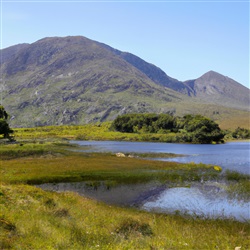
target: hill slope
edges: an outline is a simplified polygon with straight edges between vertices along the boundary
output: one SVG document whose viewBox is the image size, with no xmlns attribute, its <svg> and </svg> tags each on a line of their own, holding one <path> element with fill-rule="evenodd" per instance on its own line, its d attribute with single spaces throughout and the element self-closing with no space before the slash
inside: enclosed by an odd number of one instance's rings
<svg viewBox="0 0 250 250">
<path fill-rule="evenodd" d="M 200 113 L 211 117 L 215 114 L 231 114 L 239 112 L 231 107 L 246 110 L 246 105 L 239 100 L 248 100 L 235 95 L 228 97 L 234 103 L 230 107 L 230 102 L 224 107 L 218 102 L 220 106 L 212 104 L 213 102 L 199 94 L 198 82 L 187 81 L 183 83 L 166 75 L 162 70 L 129 53 L 121 52 L 110 47 L 83 37 L 52 37 L 43 39 L 31 44 L 23 44 L 10 47 L 1 51 L 2 56 L 1 69 L 3 73 L 4 83 L 3 104 L 12 116 L 11 125 L 16 127 L 23 126 L 36 126 L 56 124 L 76 124 L 97 121 L 111 120 L 120 114 L 135 112 L 150 112 L 175 113 L 179 115 L 187 113 Z M 240 89 L 242 85 L 238 84 L 236 88 Z M 235 86 L 234 81 L 231 86 Z"/>
</svg>

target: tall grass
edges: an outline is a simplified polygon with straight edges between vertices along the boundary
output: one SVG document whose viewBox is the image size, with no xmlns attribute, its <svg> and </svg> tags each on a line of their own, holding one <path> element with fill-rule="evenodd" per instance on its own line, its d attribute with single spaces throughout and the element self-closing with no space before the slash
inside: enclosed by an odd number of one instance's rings
<svg viewBox="0 0 250 250">
<path fill-rule="evenodd" d="M 40 189 L 34 187 L 23 185 L 0 185 L 0 249 L 100 249 L 185 249 L 233 249 L 238 246 L 243 247 L 240 249 L 250 249 L 249 238 L 250 229 L 248 224 L 227 220 L 210 220 L 194 219 L 190 217 L 171 216 L 160 214 L 156 214 L 110 206 L 85 198 L 81 197 L 76 194 L 67 192 L 63 193 L 46 192 Z"/>
</svg>

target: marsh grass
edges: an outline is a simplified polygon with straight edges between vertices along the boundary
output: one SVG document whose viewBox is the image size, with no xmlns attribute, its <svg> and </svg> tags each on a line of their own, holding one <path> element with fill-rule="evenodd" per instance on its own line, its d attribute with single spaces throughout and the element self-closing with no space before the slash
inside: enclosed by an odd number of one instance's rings
<svg viewBox="0 0 250 250">
<path fill-rule="evenodd" d="M 228 181 L 227 190 L 231 198 L 242 200 L 249 201 L 250 199 L 250 175 L 244 174 L 234 171 L 226 170 L 224 174 L 223 174 L 226 180 Z"/>
<path fill-rule="evenodd" d="M 64 147 L 72 147 L 71 145 L 64 143 L 60 140 L 54 141 L 56 140 L 50 141 L 52 140 L 43 140 L 39 139 L 41 140 L 20 140 L 14 143 L 4 142 L 5 143 L 0 143 L 0 160 L 12 159 L 24 157 L 32 157 L 46 155 L 58 155 L 58 153 L 62 153 Z"/>
<path fill-rule="evenodd" d="M 198 181 L 202 178 L 208 179 L 218 177 L 219 173 L 214 170 L 212 166 L 208 166 L 204 164 L 180 164 L 176 163 L 155 161 L 138 158 L 119 158 L 114 155 L 107 153 L 83 153 L 63 151 L 63 148 L 48 144 L 28 144 L 27 146 L 23 145 L 20 150 L 18 145 L 7 145 L 0 149 L 2 153 L 2 161 L 0 161 L 1 177 L 5 182 L 16 183 L 39 184 L 49 182 L 62 182 L 95 181 L 105 181 L 123 183 L 129 183 L 146 182 L 152 180 L 159 180 L 163 182 L 170 181 Z M 22 152 L 28 152 L 25 154 Z"/>
<path fill-rule="evenodd" d="M 245 174 L 237 172 L 237 171 L 226 170 L 224 176 L 225 174 L 225 178 L 230 181 L 236 181 L 249 180 L 250 182 L 250 175 Z"/>
<path fill-rule="evenodd" d="M 149 213 L 127 208 L 121 208 L 104 204 L 69 192 L 60 193 L 44 191 L 28 184 L 55 182 L 88 181 L 89 185 L 96 188 L 103 181 L 107 187 L 123 183 L 147 182 L 155 179 L 164 183 L 172 182 L 183 183 L 187 180 L 198 181 L 202 178 L 211 179 L 220 178 L 220 172 L 215 170 L 213 166 L 192 163 L 184 164 L 146 160 L 138 158 L 119 158 L 112 154 L 80 153 L 65 150 L 65 142 L 40 141 L 31 139 L 33 141 L 22 141 L 22 145 L 1 145 L 0 150 L 3 156 L 0 161 L 0 249 L 118 249 L 200 249 L 233 249 L 237 246 L 242 246 L 242 250 L 250 248 L 250 228 L 249 223 L 243 223 L 231 220 L 216 220 L 200 218 L 193 218 L 189 216 L 169 215 Z"/>
</svg>

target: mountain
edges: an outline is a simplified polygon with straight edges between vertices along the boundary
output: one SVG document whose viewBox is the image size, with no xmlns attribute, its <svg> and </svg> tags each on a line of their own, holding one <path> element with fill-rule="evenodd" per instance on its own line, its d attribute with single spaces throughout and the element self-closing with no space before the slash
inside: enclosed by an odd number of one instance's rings
<svg viewBox="0 0 250 250">
<path fill-rule="evenodd" d="M 244 109 L 248 110 L 250 105 L 250 95 L 249 89 L 230 78 L 213 71 L 209 71 L 196 80 L 190 80 L 183 83 L 188 86 L 192 89 L 193 95 L 209 103 L 213 103 L 221 105 L 240 109 Z"/>
<path fill-rule="evenodd" d="M 195 80 L 182 82 L 170 77 L 159 68 L 147 62 L 132 54 L 114 49 L 109 46 L 80 36 L 75 37 L 53 37 L 45 38 L 31 44 L 21 44 L 1 50 L 1 69 L 4 86 L 3 90 L 3 104 L 11 117 L 11 125 L 15 127 L 38 126 L 56 124 L 78 124 L 99 121 L 111 120 L 120 114 L 138 112 L 174 113 L 178 115 L 189 113 L 200 113 L 211 117 L 215 114 L 237 114 L 248 109 L 249 98 L 245 97 L 248 93 L 241 84 L 214 72 L 210 72 Z M 215 90 L 212 96 L 210 89 Z M 207 86 L 206 92 L 203 86 Z"/>
<path fill-rule="evenodd" d="M 104 47 L 108 49 L 123 59 L 143 73 L 154 82 L 157 84 L 167 87 L 184 94 L 191 95 L 192 91 L 189 86 L 188 86 L 182 82 L 170 77 L 162 70 L 156 66 L 147 62 L 140 58 L 132 54 L 127 52 L 123 52 L 113 48 L 105 44 L 100 44 Z"/>
<path fill-rule="evenodd" d="M 17 53 L 22 49 L 30 45 L 28 44 L 23 43 L 25 44 L 20 44 L 9 47 L 5 49 L 1 50 L 1 64 L 2 64 L 8 61 L 9 60 Z"/>
<path fill-rule="evenodd" d="M 230 78 L 213 71 L 210 71 L 206 73 L 199 78 L 194 80 L 190 80 L 182 82 L 170 77 L 163 71 L 159 68 L 154 65 L 149 63 L 134 55 L 126 52 L 122 52 L 107 45 L 103 44 L 101 45 L 118 55 L 132 65 L 145 74 L 153 81 L 157 84 L 170 88 L 176 91 L 190 96 L 199 98 L 206 102 L 230 107 L 237 108 L 245 110 L 249 110 L 250 101 L 249 94 L 250 94 L 249 89 L 237 82 Z"/>
</svg>

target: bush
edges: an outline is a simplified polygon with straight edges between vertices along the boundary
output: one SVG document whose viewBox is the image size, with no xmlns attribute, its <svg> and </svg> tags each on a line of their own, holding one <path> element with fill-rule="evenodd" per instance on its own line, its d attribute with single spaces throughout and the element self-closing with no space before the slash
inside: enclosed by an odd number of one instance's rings
<svg viewBox="0 0 250 250">
<path fill-rule="evenodd" d="M 115 130 L 120 132 L 135 133 L 141 133 L 139 132 L 148 133 L 156 133 L 160 131 L 164 131 L 174 129 L 176 126 L 176 118 L 168 114 L 159 114 L 161 115 L 154 114 L 148 113 L 150 114 L 128 114 L 120 116 L 117 117 L 113 122 L 111 128 Z"/>
<path fill-rule="evenodd" d="M 134 133 L 156 133 L 167 134 L 172 132 L 179 135 L 175 137 L 175 142 L 205 143 L 209 144 L 213 142 L 217 143 L 222 141 L 224 137 L 224 133 L 220 129 L 217 123 L 207 118 L 200 115 L 187 115 L 181 118 L 174 117 L 168 114 L 127 114 L 125 115 L 119 116 L 114 120 L 112 124 L 111 129 L 121 132 Z M 153 138 L 150 136 L 146 135 L 147 138 Z"/>
<path fill-rule="evenodd" d="M 250 139 L 250 130 L 248 129 L 238 127 L 232 134 L 232 137 L 238 139 Z"/>
</svg>

